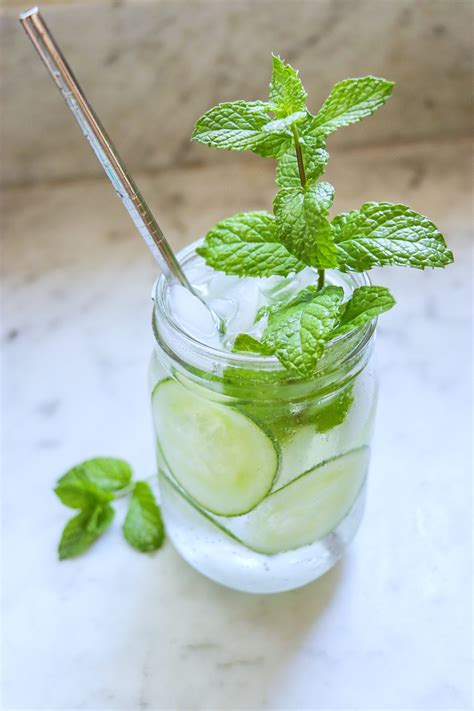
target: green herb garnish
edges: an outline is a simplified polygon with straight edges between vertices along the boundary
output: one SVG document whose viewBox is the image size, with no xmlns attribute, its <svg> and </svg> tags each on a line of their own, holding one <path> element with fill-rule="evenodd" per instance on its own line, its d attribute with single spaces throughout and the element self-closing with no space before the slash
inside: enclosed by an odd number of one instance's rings
<svg viewBox="0 0 474 711">
<path fill-rule="evenodd" d="M 164 539 L 164 528 L 160 511 L 150 487 L 146 482 L 131 483 L 132 470 L 126 461 L 113 458 L 96 458 L 87 460 L 71 469 L 58 480 L 55 490 L 56 494 L 63 504 L 70 508 L 80 510 L 80 513 L 68 522 L 63 531 L 58 550 L 60 560 L 72 558 L 86 551 L 109 527 L 114 517 L 115 512 L 111 504 L 114 500 L 131 494 L 128 510 L 123 527 L 124 536 L 133 547 L 142 552 L 150 552 L 160 548 Z"/>
<path fill-rule="evenodd" d="M 151 552 L 160 547 L 164 539 L 164 528 L 160 511 L 150 487 L 146 482 L 140 481 L 135 484 L 132 494 L 128 510 L 123 527 L 123 531 L 126 539 L 133 547 L 142 552 Z"/>
<path fill-rule="evenodd" d="M 203 244 L 197 251 L 211 267 L 229 274 L 250 277 L 287 276 L 309 266 L 315 269 L 315 285 L 280 307 L 267 309 L 268 323 L 259 342 L 244 333 L 237 337 L 233 350 L 275 355 L 289 371 L 308 378 L 315 374 L 318 362 L 329 339 L 360 327 L 393 306 L 395 302 L 387 288 L 375 286 L 357 288 L 348 301 L 344 301 L 341 288 L 325 285 L 325 269 L 362 272 L 376 266 L 444 267 L 454 260 L 442 235 L 432 222 L 405 205 L 369 202 L 358 209 L 329 219 L 335 189 L 328 182 L 318 182 L 328 162 L 325 140 L 335 130 L 359 121 L 383 106 L 392 93 L 394 82 L 372 76 L 347 79 L 337 84 L 316 115 L 312 115 L 306 107 L 306 93 L 296 70 L 274 54 L 269 101 L 238 101 L 221 104 L 211 109 L 197 122 L 192 136 L 194 140 L 216 148 L 241 151 L 246 150 L 277 160 L 276 180 L 279 190 L 273 203 L 273 215 L 265 212 L 239 213 L 220 222 L 208 232 Z"/>
</svg>

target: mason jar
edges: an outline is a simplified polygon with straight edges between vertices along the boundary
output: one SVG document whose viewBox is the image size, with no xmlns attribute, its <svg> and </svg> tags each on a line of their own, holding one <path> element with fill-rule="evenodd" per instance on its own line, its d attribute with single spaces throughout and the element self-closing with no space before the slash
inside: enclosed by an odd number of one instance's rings
<svg viewBox="0 0 474 711">
<path fill-rule="evenodd" d="M 307 380 L 284 369 L 275 357 L 228 352 L 201 342 L 181 327 L 170 308 L 169 282 L 162 276 L 154 287 L 153 329 L 155 345 L 150 368 L 150 382 L 162 511 L 168 535 L 181 556 L 202 574 L 230 588 L 253 593 L 273 593 L 293 589 L 311 582 L 331 568 L 344 553 L 360 525 L 363 511 L 377 394 L 376 382 L 371 364 L 376 319 L 358 329 L 330 340 L 313 378 Z M 356 288 L 370 283 L 366 274 L 327 272 L 327 283 L 342 286 L 348 296 Z M 195 243 L 177 255 L 185 271 L 201 259 L 195 253 Z"/>
</svg>

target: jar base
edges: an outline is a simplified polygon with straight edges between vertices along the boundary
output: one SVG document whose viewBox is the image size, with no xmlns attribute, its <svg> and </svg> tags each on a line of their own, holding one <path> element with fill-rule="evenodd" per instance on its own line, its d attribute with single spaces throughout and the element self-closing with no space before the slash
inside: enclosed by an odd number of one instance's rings
<svg viewBox="0 0 474 711">
<path fill-rule="evenodd" d="M 291 590 L 304 586 L 320 577 L 336 564 L 357 532 L 363 515 L 365 500 L 365 484 L 347 515 L 329 534 L 313 543 L 293 550 L 271 555 L 262 554 L 251 550 L 225 533 L 204 517 L 176 492 L 167 492 L 165 496 L 165 522 L 168 535 L 179 554 L 194 568 L 203 575 L 224 586 L 242 592 L 260 594 L 272 594 Z"/>
</svg>

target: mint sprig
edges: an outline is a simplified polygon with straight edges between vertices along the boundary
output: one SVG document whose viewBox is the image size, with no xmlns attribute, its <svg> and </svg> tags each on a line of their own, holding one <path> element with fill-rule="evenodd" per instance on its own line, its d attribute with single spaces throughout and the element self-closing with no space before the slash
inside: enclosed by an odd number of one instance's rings
<svg viewBox="0 0 474 711">
<path fill-rule="evenodd" d="M 312 115 L 306 105 L 307 95 L 297 71 L 277 56 L 273 55 L 269 101 L 223 103 L 207 112 L 196 124 L 193 139 L 217 148 L 251 151 L 277 160 L 276 182 L 279 187 L 273 206 L 274 219 L 266 213 L 243 213 L 223 221 L 209 232 L 198 251 L 213 268 L 241 276 L 286 276 L 307 266 L 315 270 L 315 293 L 305 291 L 304 299 L 278 308 L 266 308 L 268 323 L 260 345 L 239 335 L 234 347 L 255 352 L 261 347 L 274 353 L 288 369 L 305 377 L 313 376 L 328 339 L 358 328 L 393 306 L 393 297 L 383 287 L 361 287 L 343 304 L 333 287 L 325 287 L 327 269 L 362 272 L 376 266 L 396 265 L 420 268 L 444 266 L 453 261 L 453 256 L 439 230 L 427 218 L 404 205 L 371 202 L 354 211 L 336 216 L 331 223 L 329 213 L 334 197 L 334 189 L 327 183 L 317 181 L 324 172 L 329 156 L 325 145 L 326 138 L 336 130 L 362 120 L 383 106 L 392 94 L 394 83 L 379 77 L 369 76 L 346 79 L 336 84 L 316 114 Z"/>
<path fill-rule="evenodd" d="M 164 530 L 160 512 L 148 483 L 138 482 L 131 488 L 132 470 L 128 463 L 121 459 L 101 457 L 87 460 L 69 470 L 58 481 L 54 491 L 63 504 L 80 512 L 65 525 L 58 548 L 59 559 L 63 560 L 74 557 L 84 552 L 109 528 L 115 513 L 111 503 L 117 498 L 121 498 L 132 493 L 129 510 L 126 519 L 127 533 L 124 528 L 125 538 L 136 548 L 145 552 L 157 549 L 163 542 Z"/>
</svg>

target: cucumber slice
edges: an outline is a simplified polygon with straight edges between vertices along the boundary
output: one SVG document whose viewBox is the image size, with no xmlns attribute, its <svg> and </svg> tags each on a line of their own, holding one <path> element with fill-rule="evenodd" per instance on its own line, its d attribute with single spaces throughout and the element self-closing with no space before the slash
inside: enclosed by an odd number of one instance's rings
<svg viewBox="0 0 474 711">
<path fill-rule="evenodd" d="M 327 432 L 323 433 L 318 432 L 314 422 L 297 426 L 292 436 L 280 442 L 282 454 L 278 479 L 275 483 L 273 488 L 274 492 L 295 479 L 297 475 L 312 470 L 317 462 L 325 462 L 331 460 L 340 455 L 341 451 L 348 452 L 367 446 L 370 442 L 375 414 L 376 396 L 376 384 L 373 378 L 363 371 L 356 379 L 352 392 L 353 402 L 346 415 L 343 422 Z"/>
<path fill-rule="evenodd" d="M 152 396 L 152 408 L 159 446 L 166 464 L 179 484 L 202 506 L 212 513 L 225 516 L 241 515 L 250 511 L 267 495 L 271 488 L 279 467 L 279 454 L 272 440 L 251 420 L 232 408 L 202 398 L 168 378 L 157 385 Z"/>
<path fill-rule="evenodd" d="M 164 516 L 171 514 L 172 519 L 178 520 L 180 528 L 185 520 L 187 526 L 190 523 L 205 529 L 209 535 L 216 535 L 228 537 L 235 543 L 243 544 L 231 531 L 219 522 L 219 519 L 198 505 L 196 501 L 189 496 L 170 475 L 160 468 L 159 471 L 159 486 L 160 494 Z M 221 518 L 225 523 L 229 520 L 226 516 Z"/>
<path fill-rule="evenodd" d="M 369 447 L 363 447 L 323 463 L 303 474 L 269 496 L 253 511 L 243 519 L 229 521 L 229 530 L 246 545 L 259 553 L 273 554 L 297 548 L 314 542 L 331 532 L 350 510 L 364 482 L 369 462 Z"/>
</svg>

